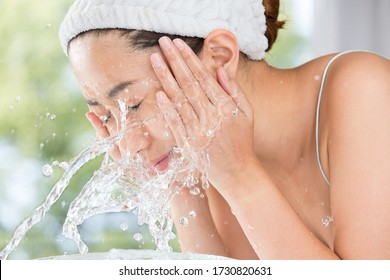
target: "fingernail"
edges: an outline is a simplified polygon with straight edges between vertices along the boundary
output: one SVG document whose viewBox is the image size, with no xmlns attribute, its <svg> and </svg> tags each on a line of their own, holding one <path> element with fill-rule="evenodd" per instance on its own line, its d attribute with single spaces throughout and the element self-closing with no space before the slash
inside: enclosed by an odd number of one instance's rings
<svg viewBox="0 0 390 280">
<path fill-rule="evenodd" d="M 163 62 L 162 58 L 161 57 L 158 53 L 153 53 L 150 58 L 151 58 L 152 66 L 156 68 L 158 68 L 162 66 Z"/>
<path fill-rule="evenodd" d="M 159 43 L 161 48 L 166 49 L 166 50 L 171 48 L 171 41 L 168 37 L 164 36 L 165 37 L 161 37 L 159 40 Z"/>
<path fill-rule="evenodd" d="M 85 115 L 88 120 L 88 121 L 92 122 L 92 116 L 93 118 L 92 114 L 94 113 L 90 112 L 87 112 Z"/>
<path fill-rule="evenodd" d="M 173 42 L 177 49 L 180 51 L 184 50 L 185 46 L 185 44 L 183 40 L 176 38 L 178 39 L 174 39 Z"/>
<path fill-rule="evenodd" d="M 96 123 L 95 125 L 93 118 L 93 113 L 91 112 L 87 112 L 85 115 L 87 119 L 93 127 L 96 127 Z"/>
<path fill-rule="evenodd" d="M 160 91 L 156 93 L 156 98 L 159 104 L 166 104 L 170 101 L 169 100 L 165 93 L 161 91 Z"/>
</svg>

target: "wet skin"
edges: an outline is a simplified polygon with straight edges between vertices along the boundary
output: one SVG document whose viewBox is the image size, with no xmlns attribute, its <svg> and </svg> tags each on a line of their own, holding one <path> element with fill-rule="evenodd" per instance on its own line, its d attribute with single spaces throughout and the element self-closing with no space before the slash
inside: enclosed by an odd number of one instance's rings
<svg viewBox="0 0 390 280">
<path fill-rule="evenodd" d="M 126 103 L 128 112 L 127 117 L 127 124 L 132 125 L 140 124 L 147 119 L 152 119 L 144 125 L 140 125 L 126 134 L 118 146 L 112 153 L 113 157 L 118 159 L 122 155 L 131 155 L 140 154 L 147 168 L 155 169 L 160 172 L 165 171 L 168 166 L 170 152 L 176 145 L 172 135 L 156 103 L 156 92 L 162 88 L 149 62 L 150 52 L 130 52 L 123 40 L 118 40 L 116 32 L 105 37 L 85 36 L 72 42 L 70 50 L 70 59 L 72 67 L 81 87 L 82 93 L 91 111 L 86 115 L 102 137 L 117 134 L 121 129 L 121 113 L 118 104 L 118 99 Z"/>
</svg>

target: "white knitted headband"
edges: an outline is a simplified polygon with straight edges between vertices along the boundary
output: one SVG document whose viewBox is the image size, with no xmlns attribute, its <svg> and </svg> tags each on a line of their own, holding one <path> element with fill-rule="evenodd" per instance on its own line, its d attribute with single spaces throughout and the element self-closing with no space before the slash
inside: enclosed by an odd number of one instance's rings
<svg viewBox="0 0 390 280">
<path fill-rule="evenodd" d="M 204 38 L 212 31 L 218 29 L 229 30 L 236 36 L 240 50 L 253 60 L 261 60 L 268 46 L 268 41 L 265 35 L 266 27 L 265 10 L 260 0 L 133 0 L 76 0 L 69 10 L 60 27 L 59 35 L 62 48 L 67 55 L 68 42 L 82 32 L 95 29 L 116 28 L 142 30 L 175 35 Z"/>
</svg>

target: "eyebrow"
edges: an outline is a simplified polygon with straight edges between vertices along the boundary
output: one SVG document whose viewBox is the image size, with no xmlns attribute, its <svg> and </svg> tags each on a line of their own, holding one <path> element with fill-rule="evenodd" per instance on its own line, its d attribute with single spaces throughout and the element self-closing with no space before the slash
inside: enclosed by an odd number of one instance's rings
<svg viewBox="0 0 390 280">
<path fill-rule="evenodd" d="M 124 81 L 126 82 L 122 82 L 115 86 L 108 92 L 107 97 L 111 99 L 115 98 L 119 93 L 125 89 L 125 88 L 134 84 L 134 82 L 130 81 Z"/>
<path fill-rule="evenodd" d="M 109 92 L 108 90 L 107 96 L 109 99 L 113 99 L 114 98 L 127 87 L 132 85 L 135 83 L 132 81 L 125 81 L 123 82 L 122 82 L 113 87 Z M 98 101 L 94 100 L 88 100 L 87 98 L 86 102 L 88 105 L 93 106 L 101 105 Z"/>
</svg>

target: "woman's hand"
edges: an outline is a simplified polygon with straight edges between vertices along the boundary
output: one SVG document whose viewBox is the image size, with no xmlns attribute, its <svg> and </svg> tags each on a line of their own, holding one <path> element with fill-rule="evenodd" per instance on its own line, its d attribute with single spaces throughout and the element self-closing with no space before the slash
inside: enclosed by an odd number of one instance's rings
<svg viewBox="0 0 390 280">
<path fill-rule="evenodd" d="M 107 128 L 103 123 L 101 119 L 93 112 L 88 112 L 87 114 L 86 112 L 86 117 L 89 121 L 95 130 L 97 134 L 97 136 L 103 139 L 109 137 L 110 137 L 110 135 Z M 119 149 L 116 143 L 110 153 L 111 157 L 115 160 L 119 160 L 121 157 Z"/>
<path fill-rule="evenodd" d="M 216 79 L 207 71 L 193 51 L 181 39 L 175 39 L 173 42 L 166 37 L 162 37 L 159 42 L 167 64 L 158 53 L 152 54 L 151 61 L 155 72 L 162 85 L 165 92 L 161 91 L 156 94 L 159 107 L 162 111 L 179 147 L 186 145 L 194 149 L 207 149 L 210 157 L 210 165 L 208 169 L 208 177 L 215 187 L 220 190 L 220 186 L 229 181 L 241 172 L 250 160 L 256 159 L 253 147 L 253 108 L 238 85 L 234 80 L 230 80 L 223 66 L 217 70 Z"/>
</svg>

